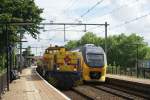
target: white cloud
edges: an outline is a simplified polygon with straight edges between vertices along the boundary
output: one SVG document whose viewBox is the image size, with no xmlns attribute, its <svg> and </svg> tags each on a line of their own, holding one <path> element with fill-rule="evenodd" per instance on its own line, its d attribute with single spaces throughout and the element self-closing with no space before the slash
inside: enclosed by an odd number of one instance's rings
<svg viewBox="0 0 150 100">
<path fill-rule="evenodd" d="M 150 42 L 149 34 L 150 30 L 149 25 L 150 27 L 150 16 L 145 17 L 139 20 L 131 22 L 131 23 L 124 25 L 119 26 L 121 27 L 115 28 L 113 29 L 112 27 L 133 19 L 137 17 L 150 12 L 150 6 L 149 8 L 150 0 L 105 0 L 88 14 L 82 18 L 80 18 L 81 14 L 85 13 L 88 9 L 94 5 L 99 0 L 56 0 L 35 0 L 36 4 L 41 8 L 44 8 L 44 12 L 41 16 L 48 20 L 46 21 L 54 20 L 54 22 L 75 22 L 75 18 L 76 19 L 82 20 L 82 22 L 89 23 L 103 23 L 106 21 L 111 25 L 109 26 L 111 30 L 108 30 L 109 35 L 124 33 L 130 34 L 131 32 L 135 33 L 139 33 L 139 35 L 144 37 L 145 41 Z M 39 43 L 37 40 L 33 40 L 30 36 L 27 36 L 29 43 L 27 44 L 30 44 L 34 46 L 49 46 L 50 43 L 60 45 L 64 45 L 65 43 L 63 40 L 63 30 L 62 32 L 58 31 L 48 31 L 44 32 L 41 32 L 40 38 L 42 38 Z M 85 33 L 83 32 L 66 31 L 66 39 L 69 40 L 78 40 Z M 104 32 L 103 34 L 104 28 L 102 27 L 94 28 L 92 28 L 96 26 L 89 26 L 87 29 L 94 32 L 99 36 L 104 36 Z M 81 27 L 76 27 L 69 26 L 70 28 L 66 30 L 84 30 L 84 27 L 80 26 Z M 58 26 L 49 26 L 47 26 L 46 30 L 50 30 L 53 29 L 58 28 Z M 117 9 L 112 13 L 108 13 L 115 9 Z M 59 29 L 61 27 L 61 31 L 63 28 L 63 26 L 60 26 L 59 25 Z M 50 40 L 42 40 L 43 39 L 52 39 Z M 103 16 L 102 17 L 103 14 L 107 14 Z M 89 15 L 92 14 L 94 15 Z"/>
</svg>

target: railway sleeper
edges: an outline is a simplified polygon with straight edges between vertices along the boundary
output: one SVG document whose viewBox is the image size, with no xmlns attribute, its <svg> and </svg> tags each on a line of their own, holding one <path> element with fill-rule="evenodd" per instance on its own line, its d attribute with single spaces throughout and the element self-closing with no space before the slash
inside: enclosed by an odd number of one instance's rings
<svg viewBox="0 0 150 100">
<path fill-rule="evenodd" d="M 150 96 L 149 96 L 150 92 L 150 85 L 146 84 L 138 83 L 124 80 L 120 80 L 112 78 L 108 78 L 107 76 L 106 81 L 106 83 L 109 84 L 115 85 L 123 88 L 135 91 L 141 93 L 145 95 L 147 95 L 147 98 L 148 96 L 150 100 Z"/>
</svg>

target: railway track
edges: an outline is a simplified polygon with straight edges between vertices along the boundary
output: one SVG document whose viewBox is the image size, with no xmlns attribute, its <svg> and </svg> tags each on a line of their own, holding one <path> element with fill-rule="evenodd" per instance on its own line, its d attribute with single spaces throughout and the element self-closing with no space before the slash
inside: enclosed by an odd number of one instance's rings
<svg viewBox="0 0 150 100">
<path fill-rule="evenodd" d="M 62 92 L 73 100 L 93 100 L 93 98 L 89 96 L 86 94 L 85 94 L 78 90 L 73 88 L 74 89 L 67 90 L 63 90 Z"/>
<path fill-rule="evenodd" d="M 107 79 L 107 81 L 106 82 L 102 84 L 98 83 L 86 83 L 86 84 L 75 87 L 69 90 L 59 90 L 62 92 L 72 99 L 73 100 L 150 100 L 150 95 L 149 91 L 150 91 L 149 85 L 145 85 L 137 83 L 125 81 L 113 79 Z"/>
<path fill-rule="evenodd" d="M 135 91 L 131 89 L 127 89 L 122 87 L 120 87 L 116 85 L 112 85 L 105 83 L 107 84 L 102 84 L 98 85 L 97 83 L 97 85 L 89 84 L 84 85 L 72 88 L 71 90 L 70 90 L 63 91 L 65 90 L 61 91 L 73 100 L 149 100 L 150 98 L 150 96 L 147 94 L 142 93 Z"/>
</svg>

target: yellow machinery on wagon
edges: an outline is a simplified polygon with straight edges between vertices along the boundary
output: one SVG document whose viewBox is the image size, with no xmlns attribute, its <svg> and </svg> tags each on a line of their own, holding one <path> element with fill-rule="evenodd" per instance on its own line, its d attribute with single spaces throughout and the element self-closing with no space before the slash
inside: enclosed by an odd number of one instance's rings
<svg viewBox="0 0 150 100">
<path fill-rule="evenodd" d="M 51 80 L 56 81 L 51 84 L 55 83 L 53 84 L 57 87 L 63 88 L 68 87 L 70 87 L 69 88 L 73 86 L 76 81 L 80 80 L 81 76 L 81 69 L 80 62 L 81 60 L 79 55 L 78 52 L 74 52 L 68 51 L 63 47 L 60 47 L 56 46 L 54 47 L 49 47 L 46 49 L 42 59 L 42 65 L 38 69 L 42 76 L 43 75 L 48 81 Z"/>
</svg>

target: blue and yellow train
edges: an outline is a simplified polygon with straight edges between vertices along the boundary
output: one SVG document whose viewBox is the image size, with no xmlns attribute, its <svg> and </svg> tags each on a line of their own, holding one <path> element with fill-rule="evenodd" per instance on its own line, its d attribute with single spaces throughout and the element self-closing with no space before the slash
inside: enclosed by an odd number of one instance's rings
<svg viewBox="0 0 150 100">
<path fill-rule="evenodd" d="M 107 61 L 106 55 L 102 47 L 98 46 L 96 46 L 93 44 L 85 44 L 85 45 L 77 49 L 72 50 L 72 51 L 79 52 L 81 57 L 81 61 L 82 75 L 82 80 L 88 82 L 105 82 L 106 75 Z"/>
<path fill-rule="evenodd" d="M 41 60 L 39 61 L 42 62 L 38 64 L 38 68 L 37 69 L 40 74 L 48 80 L 51 84 L 61 88 L 70 88 L 74 86 L 74 85 L 82 80 L 86 82 L 105 82 L 106 72 L 107 65 L 107 61 L 106 56 L 104 51 L 100 46 L 96 46 L 92 44 L 87 44 L 79 48 L 74 50 L 68 51 L 63 47 L 49 47 L 46 49 L 44 54 Z"/>
</svg>

